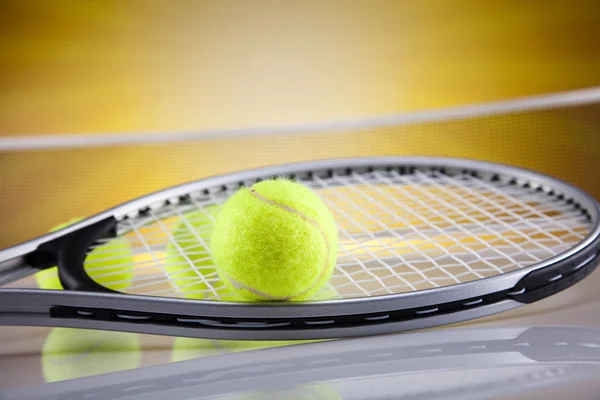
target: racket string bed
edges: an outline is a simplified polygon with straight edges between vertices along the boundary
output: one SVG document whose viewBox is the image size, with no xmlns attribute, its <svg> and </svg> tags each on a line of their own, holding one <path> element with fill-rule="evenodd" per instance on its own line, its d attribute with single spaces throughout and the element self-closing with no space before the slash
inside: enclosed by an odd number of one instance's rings
<svg viewBox="0 0 600 400">
<path fill-rule="evenodd" d="M 502 165 L 468 160 L 420 157 L 377 157 L 301 163 L 234 173 L 180 185 L 136 199 L 61 230 L 0 252 L 0 282 L 7 283 L 57 264 L 64 291 L 0 288 L 0 324 L 51 325 L 218 339 L 263 340 L 323 339 L 386 333 L 431 327 L 469 320 L 506 311 L 554 295 L 588 277 L 600 262 L 600 206 L 596 200 L 569 184 L 529 171 Z M 335 270 L 326 285 L 305 302 L 252 302 L 239 299 L 221 280 L 211 253 L 211 236 L 220 208 L 238 189 L 271 178 L 295 179 L 313 190 L 333 213 L 340 237 Z"/>
<path fill-rule="evenodd" d="M 351 298 L 408 292 L 447 286 L 498 275 L 528 266 L 559 254 L 583 239 L 589 230 L 589 220 L 568 200 L 545 195 L 530 187 L 465 172 L 452 175 L 433 170 L 414 170 L 410 171 L 377 169 L 369 172 L 349 170 L 342 173 L 333 171 L 328 175 L 311 174 L 300 181 L 315 190 L 334 213 L 339 228 L 340 244 L 337 267 L 326 290 L 331 298 Z M 205 211 L 211 207 L 217 208 L 240 186 L 228 186 L 216 190 L 190 194 L 184 203 L 171 203 L 148 209 L 136 217 L 123 219 L 118 226 L 119 235 L 127 239 L 134 253 L 134 262 L 130 265 L 118 265 L 133 269 L 134 274 L 127 291 L 132 293 L 183 298 L 187 294 L 197 294 L 208 300 L 226 300 L 220 290 L 223 286 L 211 262 L 210 245 L 210 231 L 215 221 L 215 214 Z M 100 277 L 110 276 L 111 272 L 102 272 L 115 266 L 96 268 L 89 264 L 90 275 Z M 177 266 L 180 272 L 194 272 L 180 277 L 168 273 L 167 267 Z M 167 245 L 174 247 L 179 257 L 168 256 L 165 251 Z M 203 290 L 196 289 L 198 282 L 203 283 Z M 106 261 L 115 254 L 107 254 Z"/>
</svg>

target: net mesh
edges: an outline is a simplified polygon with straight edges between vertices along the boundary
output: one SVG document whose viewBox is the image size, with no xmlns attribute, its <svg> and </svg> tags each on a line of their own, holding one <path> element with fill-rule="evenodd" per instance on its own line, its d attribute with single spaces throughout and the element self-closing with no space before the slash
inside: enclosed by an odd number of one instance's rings
<svg viewBox="0 0 600 400">
<path fill-rule="evenodd" d="M 336 268 L 327 285 L 314 295 L 313 300 L 374 296 L 436 288 L 494 276 L 529 266 L 562 253 L 580 242 L 590 232 L 590 222 L 578 205 L 563 197 L 504 179 L 483 178 L 467 171 L 450 175 L 433 170 L 415 170 L 408 172 L 392 169 L 378 169 L 362 172 L 332 173 L 324 178 L 315 173 L 299 180 L 318 194 L 333 212 L 339 229 L 340 242 Z M 211 257 L 210 236 L 219 208 L 236 189 L 225 189 L 190 195 L 187 201 L 146 210 L 144 214 L 120 221 L 117 238 L 103 241 L 91 248 L 84 266 L 92 278 L 108 287 L 127 293 L 211 300 L 231 300 L 235 299 L 220 279 Z"/>
</svg>

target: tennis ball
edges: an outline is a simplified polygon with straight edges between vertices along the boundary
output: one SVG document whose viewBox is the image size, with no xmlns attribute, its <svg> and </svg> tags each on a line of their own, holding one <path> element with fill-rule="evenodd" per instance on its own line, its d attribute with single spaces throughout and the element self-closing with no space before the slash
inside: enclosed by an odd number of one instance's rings
<svg viewBox="0 0 600 400">
<path fill-rule="evenodd" d="M 122 238 L 114 238 L 94 248 L 86 257 L 84 263 L 84 268 L 88 274 L 93 280 L 102 285 L 116 291 L 125 289 L 130 286 L 133 275 L 132 264 L 133 266 L 133 257 L 131 249 L 126 240 Z M 35 278 L 39 288 L 46 289 L 62 290 L 63 288 L 59 279 L 57 267 L 51 267 L 35 274 Z M 56 231 L 78 222 L 83 218 L 75 218 L 66 223 L 53 227 L 50 232 Z"/>
<path fill-rule="evenodd" d="M 98 331 L 68 328 L 53 328 L 46 338 L 42 350 L 42 358 L 41 363 L 43 375 L 46 382 L 54 382 L 138 368 L 141 361 L 140 344 L 138 336 L 132 333 L 105 331 Z"/>
<path fill-rule="evenodd" d="M 277 179 L 260 182 L 249 188 L 241 188 L 227 200 L 218 214 L 211 240 L 211 250 L 220 277 L 230 288 L 246 300 L 307 300 L 328 281 L 334 269 L 337 255 L 338 239 L 337 229 L 333 215 L 317 194 L 301 184 L 289 180 Z"/>
<path fill-rule="evenodd" d="M 170 285 L 183 297 L 191 299 L 198 299 L 216 297 L 221 298 L 238 297 L 220 281 L 210 253 L 207 247 L 213 230 L 215 216 L 217 212 L 217 206 L 210 206 L 201 210 L 197 210 L 184 214 L 178 218 L 176 226 L 170 233 L 172 238 L 167 245 L 164 263 L 164 271 L 168 276 Z"/>
</svg>

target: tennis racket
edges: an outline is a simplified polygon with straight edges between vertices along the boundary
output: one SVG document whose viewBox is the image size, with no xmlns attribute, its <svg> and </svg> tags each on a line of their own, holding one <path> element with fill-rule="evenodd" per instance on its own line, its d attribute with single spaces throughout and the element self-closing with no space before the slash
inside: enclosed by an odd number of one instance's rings
<svg viewBox="0 0 600 400">
<path fill-rule="evenodd" d="M 407 157 L 385 157 L 331 160 L 284 165 L 234 173 L 188 183 L 144 196 L 56 231 L 0 252 L 0 283 L 4 285 L 55 265 L 65 291 L 5 287 L 0 290 L 0 325 L 57 326 L 219 339 L 268 340 L 295 340 L 334 338 L 377 334 L 443 325 L 498 313 L 552 296 L 585 278 L 598 266 L 600 242 L 599 206 L 596 200 L 573 186 L 542 174 L 509 166 L 462 159 Z M 218 278 L 210 253 L 210 231 L 219 208 L 238 188 L 274 177 L 293 178 L 313 189 L 333 211 L 339 229 L 340 243 L 336 269 L 328 284 L 310 300 L 301 302 L 246 302 L 230 298 Z M 108 253 L 103 261 L 101 248 L 115 240 L 126 241 L 132 255 L 130 262 L 118 266 L 129 270 L 126 281 L 106 261 L 123 260 Z"/>
</svg>

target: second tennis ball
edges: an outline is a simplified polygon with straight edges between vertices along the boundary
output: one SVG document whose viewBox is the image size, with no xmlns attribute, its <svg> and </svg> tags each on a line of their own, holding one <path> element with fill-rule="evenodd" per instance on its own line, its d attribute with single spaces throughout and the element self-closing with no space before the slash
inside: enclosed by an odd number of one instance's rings
<svg viewBox="0 0 600 400">
<path fill-rule="evenodd" d="M 308 299 L 329 280 L 335 267 L 338 245 L 338 233 L 333 215 L 318 195 L 304 185 L 288 180 L 279 179 L 260 182 L 249 188 L 242 188 L 228 199 L 218 215 L 211 239 L 211 250 L 221 279 L 243 298 L 253 300 L 283 301 Z"/>
<path fill-rule="evenodd" d="M 213 228 L 213 221 L 218 210 L 217 206 L 209 206 L 204 208 L 182 214 L 178 219 L 174 229 L 170 231 L 171 239 L 166 248 L 166 256 L 164 260 L 164 270 L 168 277 L 171 286 L 179 297 L 191 299 L 221 298 L 229 300 L 234 296 L 229 289 L 220 282 L 209 251 L 207 247 Z"/>
<path fill-rule="evenodd" d="M 86 257 L 84 263 L 84 267 L 89 276 L 95 281 L 110 289 L 118 291 L 125 289 L 130 286 L 133 275 L 132 264 L 133 266 L 133 258 L 132 251 L 127 241 L 122 238 L 117 238 L 108 241 L 94 248 Z M 39 287 L 43 289 L 50 289 L 59 290 L 63 289 L 58 274 L 57 267 L 51 267 L 35 274 L 35 278 Z M 66 223 L 57 226 L 51 229 L 52 232 L 59 230 L 75 223 L 79 222 L 82 218 L 75 218 Z"/>
</svg>

